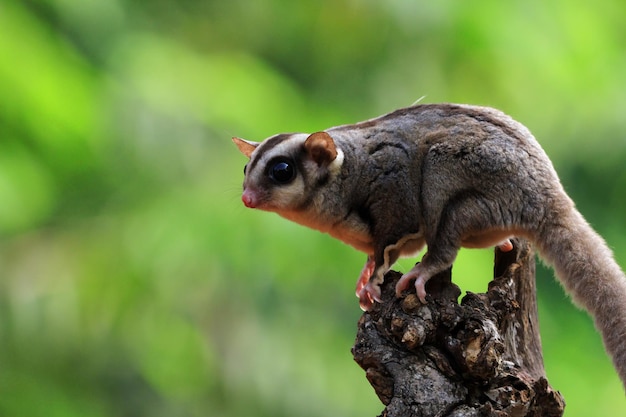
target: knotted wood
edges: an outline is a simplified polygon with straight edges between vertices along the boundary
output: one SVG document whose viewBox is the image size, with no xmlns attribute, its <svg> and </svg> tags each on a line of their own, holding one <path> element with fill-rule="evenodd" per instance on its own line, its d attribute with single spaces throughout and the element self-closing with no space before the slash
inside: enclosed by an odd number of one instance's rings
<svg viewBox="0 0 626 417">
<path fill-rule="evenodd" d="M 381 417 L 476 417 L 480 416 L 551 417 L 562 416 L 565 404 L 561 394 L 551 388 L 545 376 L 537 316 L 534 254 L 526 241 L 515 239 L 513 251 L 504 253 L 496 249 L 494 275 L 486 293 L 477 294 L 469 293 L 458 303 L 459 289 L 451 280 L 451 269 L 434 277 L 427 283 L 428 303 L 423 306 L 414 294 L 407 291 L 401 299 L 395 296 L 395 284 L 402 274 L 392 271 L 386 274 L 382 290 L 383 303 L 378 303 L 359 320 L 357 337 L 352 352 L 356 361 L 365 371 L 368 380 L 385 407 Z"/>
</svg>

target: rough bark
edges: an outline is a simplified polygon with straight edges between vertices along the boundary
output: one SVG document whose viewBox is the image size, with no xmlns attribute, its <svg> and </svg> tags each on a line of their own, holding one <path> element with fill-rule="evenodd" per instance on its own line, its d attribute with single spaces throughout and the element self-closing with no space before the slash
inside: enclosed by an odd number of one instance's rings
<svg viewBox="0 0 626 417">
<path fill-rule="evenodd" d="M 352 351 L 356 361 L 366 372 L 366 376 L 384 405 L 383 417 L 461 417 L 494 416 L 503 417 L 562 416 L 565 404 L 561 394 L 550 387 L 545 377 L 537 317 L 535 282 L 535 259 L 528 242 L 515 239 L 513 252 L 503 253 L 496 249 L 494 273 L 495 277 L 484 294 L 468 293 L 458 304 L 459 288 L 451 282 L 451 269 L 432 278 L 426 288 L 429 296 L 427 305 L 422 305 L 414 294 L 408 293 L 401 298 L 395 297 L 394 287 L 401 274 L 392 271 L 387 274 L 382 288 L 384 301 L 360 317 L 355 345 Z"/>
</svg>

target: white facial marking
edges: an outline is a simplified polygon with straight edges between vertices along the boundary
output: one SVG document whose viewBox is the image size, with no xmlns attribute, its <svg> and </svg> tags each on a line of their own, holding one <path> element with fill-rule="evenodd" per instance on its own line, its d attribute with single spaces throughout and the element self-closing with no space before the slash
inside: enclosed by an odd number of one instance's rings
<svg viewBox="0 0 626 417">
<path fill-rule="evenodd" d="M 342 150 L 340 148 L 336 148 L 337 154 L 336 158 L 330 163 L 329 168 L 330 172 L 333 174 L 337 174 L 340 170 L 342 166 L 344 159 L 344 154 Z"/>
</svg>

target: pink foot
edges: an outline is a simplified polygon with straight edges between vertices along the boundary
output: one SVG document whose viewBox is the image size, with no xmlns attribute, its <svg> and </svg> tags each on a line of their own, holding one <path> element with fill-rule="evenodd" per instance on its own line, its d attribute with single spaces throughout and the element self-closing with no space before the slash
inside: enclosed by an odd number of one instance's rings
<svg viewBox="0 0 626 417">
<path fill-rule="evenodd" d="M 373 272 L 375 267 L 375 263 L 374 260 L 368 258 L 361 272 L 356 284 L 356 296 L 360 298 L 360 294 L 363 289 L 368 283 Z"/>
<path fill-rule="evenodd" d="M 411 280 L 415 279 L 415 285 L 416 293 L 420 301 L 424 304 L 426 303 L 426 296 L 425 285 L 430 277 L 427 277 L 421 266 L 423 264 L 418 264 L 412 269 L 407 273 L 402 276 L 396 285 L 396 296 L 399 297 L 401 296 L 402 292 L 408 288 Z"/>
<path fill-rule="evenodd" d="M 508 252 L 512 250 L 513 250 L 513 245 L 510 239 L 506 239 L 506 240 L 497 245 L 498 249 L 499 249 L 503 252 Z"/>
<path fill-rule="evenodd" d="M 369 311 L 373 305 L 374 301 L 380 301 L 380 290 L 377 286 L 372 284 L 370 280 L 375 268 L 375 261 L 368 258 L 362 270 L 356 285 L 356 295 L 359 299 L 360 308 L 364 311 Z"/>
<path fill-rule="evenodd" d="M 378 285 L 369 282 L 361 291 L 359 295 L 359 300 L 360 308 L 364 311 L 369 311 L 375 302 L 381 302 L 381 291 Z"/>
<path fill-rule="evenodd" d="M 360 307 L 362 311 L 370 311 L 374 303 L 374 301 L 371 297 L 369 293 L 365 292 L 360 296 L 359 297 L 359 307 Z"/>
</svg>

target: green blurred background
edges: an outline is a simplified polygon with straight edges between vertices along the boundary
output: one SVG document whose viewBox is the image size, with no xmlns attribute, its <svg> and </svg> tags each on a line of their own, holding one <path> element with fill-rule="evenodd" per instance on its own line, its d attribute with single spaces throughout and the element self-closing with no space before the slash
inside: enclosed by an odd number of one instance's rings
<svg viewBox="0 0 626 417">
<path fill-rule="evenodd" d="M 528 126 L 544 146 L 581 211 L 614 248 L 619 263 L 626 266 L 626 7 L 622 0 L 500 1 L 249 0 L 209 1 L 179 0 L 6 0 L 0 3 L 0 415 L 12 417 L 97 416 L 375 416 L 383 408 L 350 353 L 360 312 L 352 290 L 365 256 L 327 237 L 268 214 L 245 209 L 239 199 L 245 159 L 229 140 L 233 135 L 258 141 L 277 132 L 312 131 L 377 116 L 426 96 L 423 102 L 462 102 L 498 107 Z M 567 398 L 566 416 L 617 415 L 626 410 L 624 393 L 589 318 L 571 304 L 548 269 L 540 269 L 538 278 L 541 327 L 549 381 Z M 483 291 L 491 275 L 492 251 L 463 251 L 455 268 L 456 280 L 464 290 Z M 396 269 L 407 270 L 415 260 L 401 261 Z"/>
</svg>

